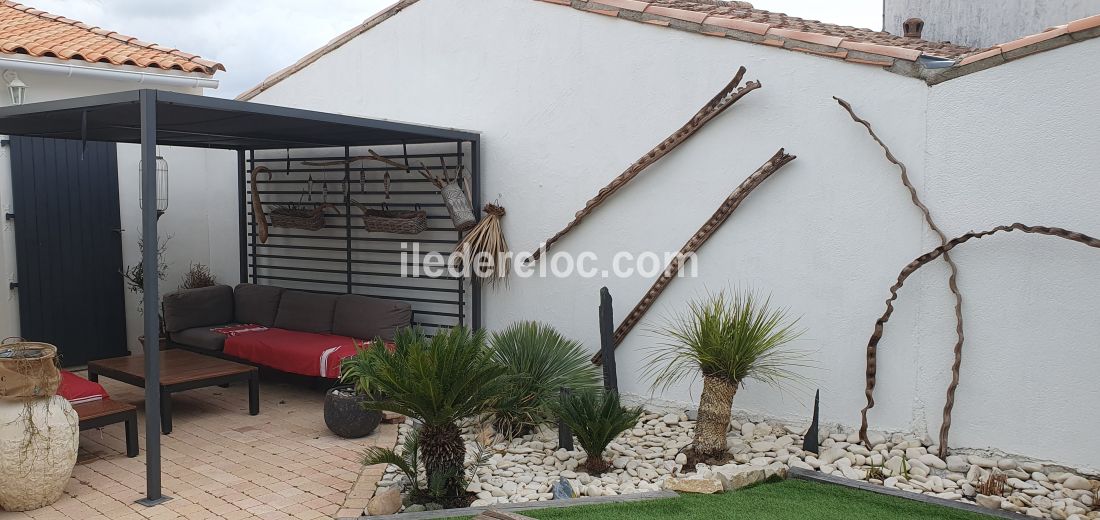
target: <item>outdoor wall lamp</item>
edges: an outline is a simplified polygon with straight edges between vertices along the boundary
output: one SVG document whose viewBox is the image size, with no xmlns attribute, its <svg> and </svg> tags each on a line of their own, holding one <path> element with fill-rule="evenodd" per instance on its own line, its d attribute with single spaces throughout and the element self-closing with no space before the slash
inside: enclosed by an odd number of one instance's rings
<svg viewBox="0 0 1100 520">
<path fill-rule="evenodd" d="M 168 163 L 164 157 L 158 154 L 156 157 L 156 209 L 158 218 L 164 214 L 168 206 Z M 143 209 L 145 204 L 144 197 L 144 183 L 145 179 L 142 173 L 142 161 L 138 162 L 138 172 L 140 181 L 139 188 L 139 209 Z"/>
<path fill-rule="evenodd" d="M 7 82 L 9 90 L 11 105 L 20 105 L 24 104 L 27 85 L 20 80 L 16 72 L 12 70 L 6 70 L 3 74 L 3 79 Z"/>
</svg>

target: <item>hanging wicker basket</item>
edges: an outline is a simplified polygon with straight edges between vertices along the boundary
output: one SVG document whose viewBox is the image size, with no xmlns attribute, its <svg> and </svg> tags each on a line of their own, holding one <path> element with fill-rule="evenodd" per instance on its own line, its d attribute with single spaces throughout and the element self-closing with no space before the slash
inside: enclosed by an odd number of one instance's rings
<svg viewBox="0 0 1100 520">
<path fill-rule="evenodd" d="M 20 341 L 0 344 L 0 398 L 34 398 L 49 397 L 55 394 L 60 383 L 60 373 L 58 366 L 57 348 L 51 344 L 18 340 Z"/>
<path fill-rule="evenodd" d="M 274 208 L 269 214 L 271 226 L 276 227 L 289 228 L 316 231 L 323 229 L 325 225 L 325 208 L 331 208 L 339 213 L 337 208 L 330 204 L 320 204 L 310 209 L 304 206 L 285 206 Z"/>
<path fill-rule="evenodd" d="M 384 203 L 381 209 L 372 209 L 357 203 L 353 203 L 363 212 L 362 218 L 365 229 L 369 232 L 375 232 L 401 234 L 418 234 L 428 229 L 427 213 L 417 207 L 414 211 L 389 210 Z"/>
</svg>

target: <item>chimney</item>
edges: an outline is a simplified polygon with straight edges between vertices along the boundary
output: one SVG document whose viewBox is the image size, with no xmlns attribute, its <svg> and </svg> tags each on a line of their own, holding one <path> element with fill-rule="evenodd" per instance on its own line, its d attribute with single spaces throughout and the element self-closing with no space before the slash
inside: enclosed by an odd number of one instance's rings
<svg viewBox="0 0 1100 520">
<path fill-rule="evenodd" d="M 919 18 L 909 18 L 902 24 L 904 36 L 908 38 L 920 38 L 924 25 L 924 21 Z"/>
</svg>

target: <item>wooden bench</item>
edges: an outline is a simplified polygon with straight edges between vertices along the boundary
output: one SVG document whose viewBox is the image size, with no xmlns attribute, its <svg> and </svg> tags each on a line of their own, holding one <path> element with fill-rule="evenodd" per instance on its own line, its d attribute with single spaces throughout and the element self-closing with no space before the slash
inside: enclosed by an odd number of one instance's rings
<svg viewBox="0 0 1100 520">
<path fill-rule="evenodd" d="M 137 415 L 137 410 L 135 406 L 129 404 L 113 401 L 107 397 L 101 400 L 72 405 L 79 417 L 79 429 L 83 431 L 89 429 L 102 427 L 124 421 L 126 445 L 126 455 L 131 458 L 137 457 L 139 453 Z"/>
</svg>

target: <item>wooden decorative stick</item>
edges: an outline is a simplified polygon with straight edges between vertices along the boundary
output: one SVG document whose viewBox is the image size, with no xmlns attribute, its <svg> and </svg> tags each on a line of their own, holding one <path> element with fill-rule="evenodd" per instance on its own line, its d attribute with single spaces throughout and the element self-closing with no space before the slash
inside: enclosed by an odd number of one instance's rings
<svg viewBox="0 0 1100 520">
<path fill-rule="evenodd" d="M 952 380 L 948 388 L 939 440 L 940 456 L 947 457 L 948 433 L 950 428 L 955 392 L 959 384 L 964 336 L 962 308 L 963 300 L 957 284 L 958 267 L 949 254 L 945 253 L 943 257 L 950 270 L 948 285 L 955 298 L 956 339 L 952 369 Z M 906 166 L 894 156 L 890 149 L 875 133 L 869 122 L 857 116 L 849 103 L 835 95 L 833 99 L 844 108 L 855 122 L 864 126 L 873 140 L 883 149 L 886 159 L 899 168 L 901 181 L 910 193 L 911 201 L 922 212 L 925 221 L 940 240 L 941 246 L 947 242 L 947 236 L 935 222 L 927 206 L 921 202 L 915 189 L 908 176 Z M 865 392 L 870 400 L 874 388 L 876 375 L 874 371 L 868 371 Z M 869 344 L 876 347 L 882 336 L 884 322 L 877 323 Z M 861 431 L 861 441 L 869 445 L 865 431 Z M 872 355 L 869 346 L 868 356 Z"/>
<path fill-rule="evenodd" d="M 263 173 L 267 173 L 270 180 L 271 172 L 267 167 L 261 165 L 255 167 L 250 174 L 250 186 L 253 214 L 253 219 L 257 226 L 259 242 L 265 244 L 269 236 L 268 224 L 267 219 L 257 187 L 259 174 Z"/>
<path fill-rule="evenodd" d="M 543 252 L 550 249 L 557 241 L 574 228 L 588 215 L 617 191 L 647 168 L 681 144 L 709 122 L 735 103 L 739 99 L 751 91 L 761 87 L 759 81 L 749 81 L 742 87 L 738 88 L 747 69 L 741 66 L 734 78 L 683 126 L 630 166 L 609 184 L 600 190 L 598 194 L 586 203 L 585 207 L 576 213 L 574 219 L 561 230 L 534 250 L 528 261 L 533 262 L 538 260 Z"/>
<path fill-rule="evenodd" d="M 971 232 L 949 240 L 944 244 L 918 257 L 903 268 L 890 290 L 890 295 L 886 302 L 886 310 L 876 322 L 875 330 L 879 332 L 894 310 L 893 303 L 898 297 L 898 293 L 907 278 L 923 266 L 945 254 L 957 246 L 970 240 L 980 238 L 1001 232 L 1021 231 L 1025 233 L 1039 234 L 1058 237 L 1080 243 L 1093 248 L 1100 248 L 1100 239 L 1077 232 L 1055 227 L 1030 226 L 1019 223 L 998 226 L 990 230 L 978 232 Z M 860 436 L 866 444 L 868 424 L 868 412 L 875 404 L 871 392 L 866 392 L 867 403 L 861 412 L 862 417 Z M 872 340 L 868 345 L 867 373 L 873 376 L 877 367 L 877 344 L 873 335 Z M 873 390 L 874 377 L 870 381 Z"/>
<path fill-rule="evenodd" d="M 634 308 L 617 328 L 614 334 L 614 343 L 616 348 L 646 313 L 663 291 L 677 275 L 689 256 L 697 251 L 732 214 L 752 191 L 784 165 L 796 158 L 787 154 L 781 149 L 737 187 L 699 230 L 687 242 L 669 264 Z M 601 362 L 602 354 L 596 354 L 591 361 L 597 364 Z"/>
</svg>

